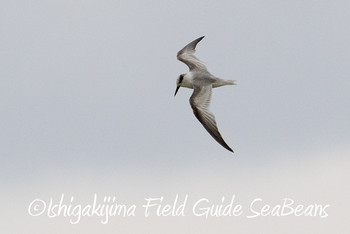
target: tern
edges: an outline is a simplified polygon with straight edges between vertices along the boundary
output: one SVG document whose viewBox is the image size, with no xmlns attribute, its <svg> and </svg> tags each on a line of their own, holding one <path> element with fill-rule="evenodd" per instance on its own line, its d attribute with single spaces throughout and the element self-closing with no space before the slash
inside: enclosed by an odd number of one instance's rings
<svg viewBox="0 0 350 234">
<path fill-rule="evenodd" d="M 227 144 L 222 137 L 218 129 L 215 117 L 209 110 L 212 92 L 212 88 L 228 85 L 236 85 L 235 81 L 231 80 L 226 80 L 216 77 L 210 73 L 208 71 L 205 65 L 194 55 L 196 46 L 204 37 L 204 35 L 186 45 L 186 46 L 177 53 L 177 59 L 186 64 L 189 68 L 189 72 L 185 74 L 181 74 L 177 79 L 176 84 L 175 97 L 180 87 L 190 88 L 194 90 L 192 95 L 189 100 L 195 116 L 213 138 L 221 145 L 229 151 L 234 152 Z"/>
</svg>

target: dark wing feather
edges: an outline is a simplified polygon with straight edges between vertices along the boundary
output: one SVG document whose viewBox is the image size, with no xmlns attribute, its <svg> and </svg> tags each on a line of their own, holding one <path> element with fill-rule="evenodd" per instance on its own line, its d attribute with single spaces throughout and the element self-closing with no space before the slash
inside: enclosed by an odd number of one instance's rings
<svg viewBox="0 0 350 234">
<path fill-rule="evenodd" d="M 194 114 L 208 132 L 215 140 L 225 148 L 230 151 L 233 152 L 233 151 L 227 144 L 222 137 L 219 131 L 215 120 L 215 116 L 209 111 L 210 99 L 211 101 L 212 86 L 210 85 L 206 85 L 208 86 L 194 86 L 194 91 L 190 99 L 190 104 L 193 110 Z"/>
</svg>

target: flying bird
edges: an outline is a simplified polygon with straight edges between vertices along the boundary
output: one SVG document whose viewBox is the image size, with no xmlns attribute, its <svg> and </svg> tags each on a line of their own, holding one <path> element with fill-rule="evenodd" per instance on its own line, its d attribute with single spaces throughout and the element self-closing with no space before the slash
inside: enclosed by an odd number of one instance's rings
<svg viewBox="0 0 350 234">
<path fill-rule="evenodd" d="M 209 110 L 212 92 L 212 88 L 228 85 L 236 85 L 235 81 L 231 80 L 227 80 L 221 79 L 209 73 L 205 65 L 194 55 L 196 46 L 204 37 L 203 36 L 186 45 L 186 46 L 177 53 L 177 59 L 182 62 L 186 64 L 189 68 L 189 72 L 185 74 L 181 74 L 177 79 L 176 83 L 177 85 L 176 90 L 174 95 L 175 97 L 180 87 L 184 87 L 189 88 L 194 90 L 192 95 L 189 100 L 195 116 L 200 122 L 212 137 L 221 145 L 228 150 L 234 152 L 227 144 L 222 137 L 218 129 L 215 117 Z"/>
</svg>

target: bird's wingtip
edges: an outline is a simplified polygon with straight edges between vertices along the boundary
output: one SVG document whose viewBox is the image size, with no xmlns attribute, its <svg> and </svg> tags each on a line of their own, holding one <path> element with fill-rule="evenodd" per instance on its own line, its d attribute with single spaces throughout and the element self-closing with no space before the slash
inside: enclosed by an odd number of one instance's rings
<svg viewBox="0 0 350 234">
<path fill-rule="evenodd" d="M 226 147 L 223 148 L 225 148 L 229 151 L 233 153 L 234 153 L 234 152 L 231 147 L 230 148 L 227 144 Z"/>
</svg>

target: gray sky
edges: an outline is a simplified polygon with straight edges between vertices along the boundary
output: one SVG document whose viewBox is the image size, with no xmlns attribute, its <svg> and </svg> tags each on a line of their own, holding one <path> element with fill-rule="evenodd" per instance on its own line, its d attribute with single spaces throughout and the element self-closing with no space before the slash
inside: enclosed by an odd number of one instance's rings
<svg viewBox="0 0 350 234">
<path fill-rule="evenodd" d="M 314 188 L 315 193 L 310 192 L 308 201 L 335 203 L 339 194 L 344 194 L 344 184 L 339 182 L 326 197 L 319 197 L 329 187 L 315 183 L 320 179 L 311 172 L 327 173 L 322 177 L 326 182 L 334 176 L 331 172 L 339 172 L 336 177 L 341 181 L 348 177 L 350 134 L 350 30 L 349 1 L 158 1 L 2 1 L 0 9 L 0 72 L 1 76 L 0 97 L 0 154 L 2 159 L 0 181 L 6 192 L 3 200 L 11 197 L 12 202 L 22 204 L 16 216 L 25 217 L 27 225 L 33 227 L 34 219 L 23 213 L 29 202 L 37 196 L 58 198 L 61 193 L 81 194 L 87 188 L 80 184 L 89 177 L 87 196 L 102 191 L 127 197 L 133 190 L 117 189 L 132 184 L 140 197 L 149 193 L 160 194 L 192 193 L 204 196 L 208 194 L 219 197 L 226 193 L 255 197 L 264 194 L 265 186 L 256 186 L 263 191 L 245 188 L 276 178 L 288 178 L 291 184 L 297 184 L 302 180 L 295 173 L 312 177 L 294 190 Z M 202 35 L 207 36 L 197 45 L 197 55 L 215 76 L 236 80 L 239 85 L 214 89 L 211 107 L 225 141 L 235 150 L 234 156 L 215 142 L 194 117 L 188 101 L 192 91 L 182 88 L 174 99 L 175 82 L 178 75 L 187 72 L 187 67 L 176 59 L 176 54 L 184 45 Z M 282 188 L 271 185 L 267 198 L 275 198 L 271 194 L 294 195 L 288 188 L 282 186 L 283 181 L 276 181 Z M 43 217 L 41 227 L 32 228 L 35 233 L 47 233 L 58 223 Z M 74 233 L 80 230 L 67 225 L 64 233 Z M 281 224 L 281 229 L 270 229 L 270 233 L 287 233 Z M 224 223 L 220 230 L 229 232 L 231 223 Z M 316 233 L 333 229 L 331 222 Z M 177 232 L 184 232 L 186 225 L 179 224 Z M 334 218 L 341 218 L 342 211 L 332 213 Z M 210 230 L 217 230 L 215 224 L 209 222 Z M 190 183 L 203 185 L 194 190 Z M 13 217 L 13 226 L 22 221 Z M 99 181 L 105 181 L 106 187 L 99 187 Z M 248 181 L 255 175 L 262 180 Z M 333 167 L 327 171 L 330 159 Z M 178 180 L 188 181 L 180 186 Z M 146 187 L 144 181 L 153 181 Z M 136 175 L 143 177 L 139 182 Z M 96 229 L 102 226 L 96 222 Z"/>
</svg>

